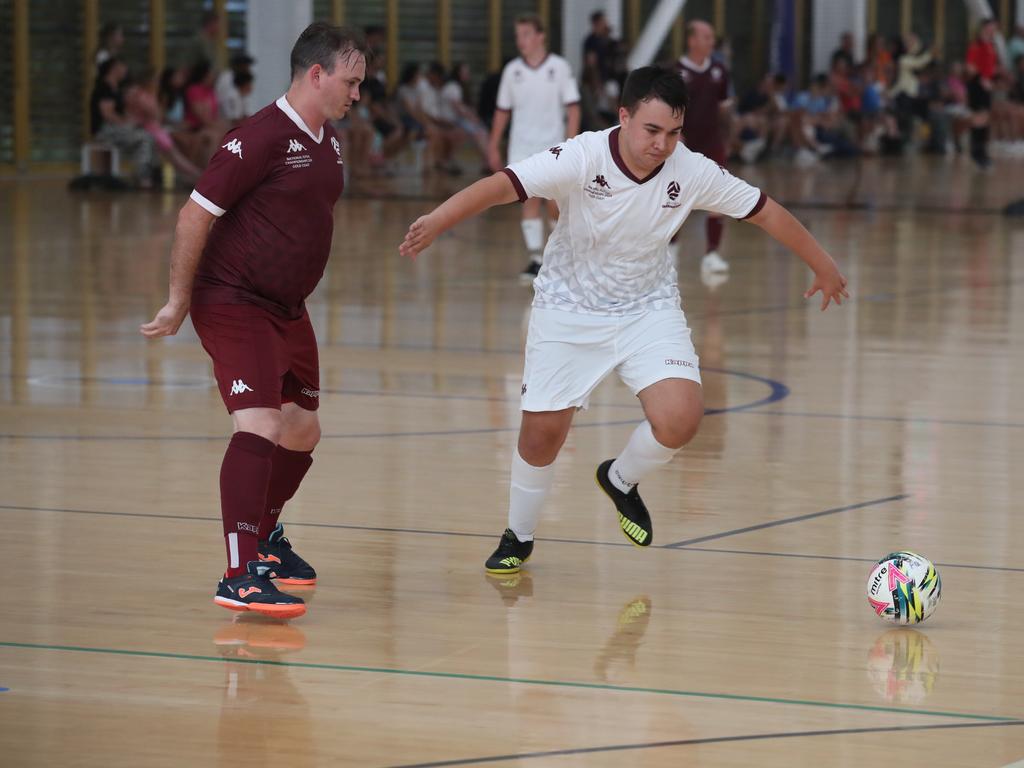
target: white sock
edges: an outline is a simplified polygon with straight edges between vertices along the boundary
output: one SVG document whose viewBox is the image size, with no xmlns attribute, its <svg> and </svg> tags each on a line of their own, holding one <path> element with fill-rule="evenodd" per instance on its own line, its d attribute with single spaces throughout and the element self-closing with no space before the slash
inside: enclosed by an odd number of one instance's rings
<svg viewBox="0 0 1024 768">
<path fill-rule="evenodd" d="M 659 443 L 653 433 L 650 423 L 646 419 L 633 432 L 625 448 L 609 469 L 609 480 L 620 490 L 627 494 L 645 476 L 654 470 L 670 461 L 679 449 L 668 448 Z"/>
<path fill-rule="evenodd" d="M 542 253 L 544 245 L 544 228 L 542 219 L 538 218 L 522 219 L 521 227 L 525 243 L 532 259 L 538 262 L 542 260 Z"/>
<path fill-rule="evenodd" d="M 529 464 L 520 456 L 517 448 L 512 459 L 509 504 L 508 526 L 520 541 L 533 541 L 542 505 L 550 491 L 554 476 L 554 463 L 541 467 L 536 467 Z"/>
</svg>

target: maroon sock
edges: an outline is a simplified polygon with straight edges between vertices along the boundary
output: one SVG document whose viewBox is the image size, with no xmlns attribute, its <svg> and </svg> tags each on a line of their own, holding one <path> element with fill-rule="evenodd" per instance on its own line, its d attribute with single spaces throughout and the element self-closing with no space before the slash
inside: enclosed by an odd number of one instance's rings
<svg viewBox="0 0 1024 768">
<path fill-rule="evenodd" d="M 265 542 L 276 526 L 285 503 L 293 497 L 312 463 L 312 451 L 294 451 L 277 446 L 272 459 L 273 466 L 268 487 L 265 506 L 259 528 L 259 540 Z"/>
<path fill-rule="evenodd" d="M 247 562 L 258 560 L 257 547 L 260 518 L 265 505 L 275 446 L 273 442 L 253 433 L 236 432 L 232 437 L 222 463 L 220 477 L 222 516 L 228 562 L 226 577 L 234 577 L 246 573 Z"/>
<path fill-rule="evenodd" d="M 721 216 L 708 216 L 705 223 L 707 246 L 707 252 L 717 251 L 721 241 L 724 225 Z"/>
</svg>

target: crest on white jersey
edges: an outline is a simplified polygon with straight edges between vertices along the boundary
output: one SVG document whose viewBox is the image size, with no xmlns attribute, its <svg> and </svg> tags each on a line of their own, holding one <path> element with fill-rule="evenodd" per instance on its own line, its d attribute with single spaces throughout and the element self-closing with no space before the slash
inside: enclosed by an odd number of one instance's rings
<svg viewBox="0 0 1024 768">
<path fill-rule="evenodd" d="M 298 141 L 294 139 L 290 139 L 287 152 L 290 153 L 295 152 L 306 151 L 306 148 Z"/>
<path fill-rule="evenodd" d="M 237 138 L 231 140 L 221 147 L 238 156 L 242 160 L 242 142 Z"/>
</svg>

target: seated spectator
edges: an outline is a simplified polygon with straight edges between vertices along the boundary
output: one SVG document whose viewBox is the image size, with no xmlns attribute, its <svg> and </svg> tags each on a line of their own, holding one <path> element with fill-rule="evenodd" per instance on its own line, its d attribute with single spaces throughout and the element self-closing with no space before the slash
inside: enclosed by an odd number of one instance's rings
<svg viewBox="0 0 1024 768">
<path fill-rule="evenodd" d="M 142 128 L 134 124 L 125 113 L 124 95 L 122 85 L 127 76 L 127 68 L 118 57 L 112 57 L 101 63 L 90 100 L 91 116 L 91 131 L 96 140 L 113 146 L 129 154 L 133 163 L 137 183 L 140 188 L 151 188 L 154 166 L 154 138 Z"/>
<path fill-rule="evenodd" d="M 97 75 L 99 66 L 111 58 L 119 57 L 124 43 L 124 35 L 123 28 L 120 24 L 113 22 L 108 22 L 101 27 L 99 45 L 95 57 L 95 62 L 97 69 Z"/>
<path fill-rule="evenodd" d="M 151 135 L 161 156 L 171 163 L 186 180 L 191 181 L 197 180 L 202 170 L 191 162 L 178 148 L 171 133 L 163 124 L 163 114 L 157 97 L 158 83 L 155 71 L 150 69 L 138 82 L 128 84 L 125 89 L 124 104 L 125 113 L 135 124 L 140 126 Z"/>
<path fill-rule="evenodd" d="M 828 76 L 820 73 L 813 80 L 809 90 L 798 94 L 793 105 L 790 136 L 794 146 L 798 148 L 797 159 L 798 164 L 809 164 L 826 155 L 847 156 L 857 154 L 857 149 L 844 134 L 842 116 L 838 100 L 832 92 Z"/>
<path fill-rule="evenodd" d="M 738 153 L 743 161 L 750 163 L 755 162 L 764 153 L 778 147 L 786 136 L 788 106 L 785 99 L 786 78 L 784 74 L 775 74 L 767 73 L 756 88 L 744 95 L 737 104 L 737 117 L 734 123 L 733 149 Z"/>
<path fill-rule="evenodd" d="M 402 151 L 409 144 L 410 136 L 388 98 L 384 82 L 380 76 L 379 67 L 376 60 L 368 58 L 366 64 L 366 76 L 360 87 L 360 106 L 365 108 L 373 129 L 380 137 L 379 153 L 382 166 L 387 173 L 387 163 Z"/>
<path fill-rule="evenodd" d="M 221 118 L 231 125 L 235 125 L 242 120 L 252 114 L 251 106 L 248 101 L 248 95 L 252 89 L 253 76 L 251 66 L 256 61 L 246 54 L 236 54 L 231 60 L 228 68 L 218 75 L 215 82 L 214 89 Z M 239 82 L 245 84 L 240 87 Z"/>
<path fill-rule="evenodd" d="M 418 80 L 416 87 L 416 96 L 424 123 L 429 135 L 433 135 L 435 148 L 433 168 L 454 175 L 461 174 L 461 169 L 453 160 L 454 150 L 465 136 L 456 125 L 454 112 L 441 96 L 441 89 L 444 83 L 444 66 L 435 61 L 428 68 L 426 75 Z"/>
<path fill-rule="evenodd" d="M 203 59 L 193 65 L 184 91 L 185 99 L 185 125 L 200 137 L 201 161 L 200 165 L 205 166 L 219 145 L 220 139 L 226 131 L 227 125 L 220 119 L 214 86 L 215 76 L 211 61 Z"/>
<path fill-rule="evenodd" d="M 581 130 L 586 131 L 599 131 L 617 124 L 619 118 L 614 114 L 616 105 L 609 99 L 606 88 L 596 64 L 585 64 L 581 76 L 580 88 Z"/>
<path fill-rule="evenodd" d="M 470 76 L 470 70 L 467 64 L 458 61 L 452 68 L 447 81 L 441 89 L 442 106 L 446 108 L 453 119 L 452 122 L 467 136 L 473 141 L 481 155 L 483 172 L 489 174 L 490 170 L 487 161 L 489 133 L 470 103 L 468 95 Z"/>
</svg>

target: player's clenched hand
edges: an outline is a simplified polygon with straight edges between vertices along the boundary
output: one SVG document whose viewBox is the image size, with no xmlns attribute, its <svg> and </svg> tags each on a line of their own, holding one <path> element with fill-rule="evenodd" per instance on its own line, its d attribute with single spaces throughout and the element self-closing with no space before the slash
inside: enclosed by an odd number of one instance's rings
<svg viewBox="0 0 1024 768">
<path fill-rule="evenodd" d="M 440 232 L 438 227 L 429 214 L 416 220 L 409 228 L 404 240 L 399 247 L 400 254 L 414 259 L 417 255 L 428 247 L 436 238 Z"/>
<path fill-rule="evenodd" d="M 846 290 L 847 280 L 833 264 L 831 268 L 822 274 L 816 274 L 812 286 L 804 293 L 804 298 L 809 298 L 819 291 L 823 292 L 821 310 L 825 310 L 833 300 L 838 305 L 842 305 L 842 298 L 848 298 L 850 293 Z"/>
<path fill-rule="evenodd" d="M 153 320 L 140 326 L 140 332 L 148 338 L 156 338 L 176 334 L 188 312 L 188 306 L 180 306 L 169 302 L 157 312 Z"/>
</svg>

